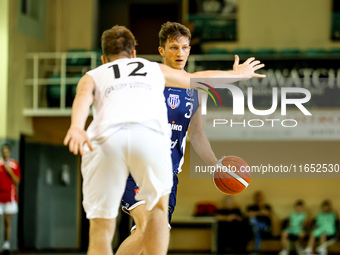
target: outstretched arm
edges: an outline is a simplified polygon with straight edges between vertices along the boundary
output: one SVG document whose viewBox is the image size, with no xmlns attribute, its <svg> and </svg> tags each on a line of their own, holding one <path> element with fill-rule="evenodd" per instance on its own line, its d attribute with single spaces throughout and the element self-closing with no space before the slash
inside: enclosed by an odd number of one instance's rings
<svg viewBox="0 0 340 255">
<path fill-rule="evenodd" d="M 85 125 L 89 112 L 90 107 L 93 102 L 93 95 L 95 87 L 95 84 L 91 76 L 86 75 L 81 78 L 77 86 L 77 90 L 75 99 L 72 106 L 71 125 L 68 131 L 64 140 L 64 146 L 69 145 L 69 149 L 73 154 L 78 155 L 78 150 L 81 155 L 83 154 L 83 147 L 84 143 L 87 143 L 91 151 L 92 149 L 92 145 L 84 129 Z"/>
<path fill-rule="evenodd" d="M 198 107 L 198 108 L 193 116 L 191 120 L 189 138 L 190 136 L 190 142 L 196 152 L 205 163 L 209 166 L 214 166 L 218 160 L 215 155 L 215 154 L 212 149 L 210 143 L 204 130 L 204 119 L 202 114 L 201 113 L 200 107 Z"/>
<path fill-rule="evenodd" d="M 231 83 L 242 80 L 246 80 L 252 78 L 263 78 L 267 77 L 263 74 L 254 73 L 258 70 L 264 67 L 264 64 L 260 64 L 260 61 L 256 60 L 253 57 L 246 60 L 243 64 L 239 64 L 239 56 L 235 55 L 234 69 L 229 71 L 204 71 L 196 72 L 191 74 L 174 69 L 162 64 L 159 64 L 165 78 L 166 86 L 173 87 L 190 88 L 190 78 L 228 78 L 228 83 Z M 199 86 L 199 84 L 196 85 Z"/>
</svg>

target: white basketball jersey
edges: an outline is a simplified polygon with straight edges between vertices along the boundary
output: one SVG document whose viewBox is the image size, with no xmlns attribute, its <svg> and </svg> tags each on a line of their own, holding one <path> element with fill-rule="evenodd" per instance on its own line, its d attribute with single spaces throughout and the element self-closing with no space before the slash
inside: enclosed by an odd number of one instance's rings
<svg viewBox="0 0 340 255">
<path fill-rule="evenodd" d="M 87 131 L 90 139 L 105 139 L 114 129 L 118 129 L 122 124 L 133 123 L 138 123 L 144 125 L 164 134 L 168 135 L 167 112 L 164 96 L 163 94 L 165 83 L 164 77 L 158 64 L 141 58 L 124 58 L 100 66 L 86 73 L 91 76 L 95 83 L 95 90 L 93 106 L 93 120 Z"/>
</svg>

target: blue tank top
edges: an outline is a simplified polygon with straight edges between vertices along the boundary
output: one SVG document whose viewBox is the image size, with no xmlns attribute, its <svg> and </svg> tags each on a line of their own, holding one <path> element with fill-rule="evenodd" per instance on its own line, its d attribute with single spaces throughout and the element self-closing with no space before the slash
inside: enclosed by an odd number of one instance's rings
<svg viewBox="0 0 340 255">
<path fill-rule="evenodd" d="M 191 89 L 172 88 L 166 87 L 164 91 L 164 94 L 168 111 L 168 118 L 169 126 L 172 132 L 171 139 L 171 143 L 173 171 L 174 174 L 181 172 L 181 167 L 184 161 L 183 155 L 184 156 L 186 141 L 186 137 L 191 118 L 195 113 L 199 105 L 198 98 L 197 90 Z"/>
</svg>

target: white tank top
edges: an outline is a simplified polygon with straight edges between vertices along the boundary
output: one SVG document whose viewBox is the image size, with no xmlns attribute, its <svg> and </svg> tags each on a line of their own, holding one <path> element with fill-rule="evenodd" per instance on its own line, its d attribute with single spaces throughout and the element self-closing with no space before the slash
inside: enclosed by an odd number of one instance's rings
<svg viewBox="0 0 340 255">
<path fill-rule="evenodd" d="M 131 123 L 144 125 L 165 135 L 169 135 L 169 130 L 167 120 L 167 111 L 163 92 L 165 84 L 165 80 L 158 63 L 149 61 L 141 58 L 123 58 L 100 66 L 86 73 L 93 78 L 95 84 L 94 101 L 92 106 L 93 110 L 93 119 L 87 131 L 89 138 L 99 140 L 105 139 L 122 125 Z"/>
</svg>

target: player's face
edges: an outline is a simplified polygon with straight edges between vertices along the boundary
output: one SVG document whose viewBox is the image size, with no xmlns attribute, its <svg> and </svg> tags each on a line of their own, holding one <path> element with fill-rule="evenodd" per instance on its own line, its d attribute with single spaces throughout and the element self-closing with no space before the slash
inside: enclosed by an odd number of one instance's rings
<svg viewBox="0 0 340 255">
<path fill-rule="evenodd" d="M 172 40 L 167 40 L 164 47 L 159 47 L 159 51 L 162 56 L 163 58 L 164 56 L 164 64 L 173 68 L 181 70 L 185 67 L 190 51 L 189 39 L 185 36 L 181 36 L 176 39 Z"/>
<path fill-rule="evenodd" d="M 324 212 L 329 212 L 330 210 L 330 206 L 328 205 L 323 205 L 322 210 Z"/>
<path fill-rule="evenodd" d="M 5 147 L 3 147 L 2 152 L 2 156 L 5 161 L 9 159 L 10 155 L 10 151 L 9 148 Z"/>
<path fill-rule="evenodd" d="M 296 209 L 298 213 L 300 213 L 304 211 L 304 207 L 302 205 L 298 205 L 297 207 L 296 205 Z"/>
</svg>

